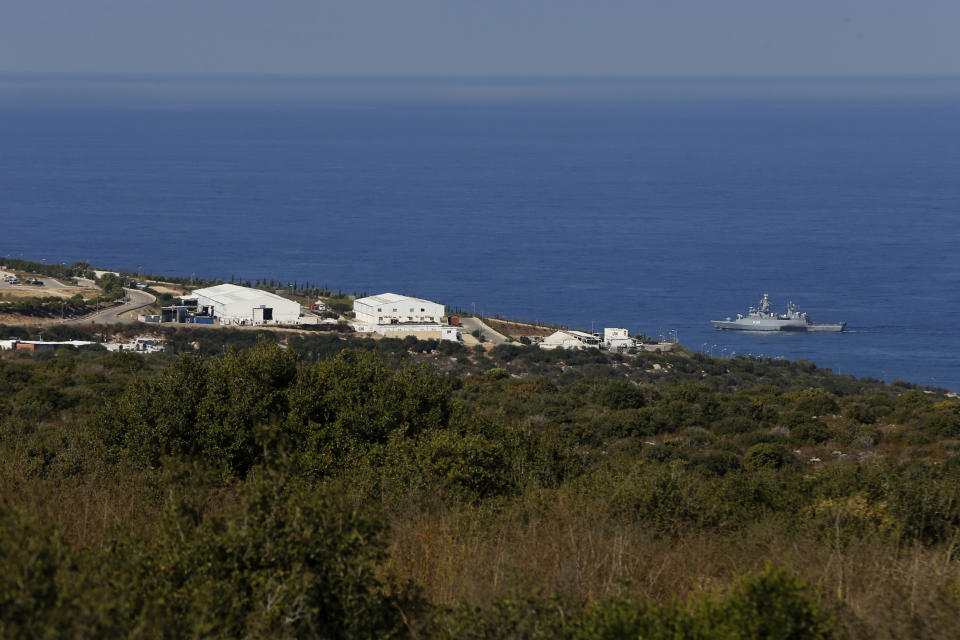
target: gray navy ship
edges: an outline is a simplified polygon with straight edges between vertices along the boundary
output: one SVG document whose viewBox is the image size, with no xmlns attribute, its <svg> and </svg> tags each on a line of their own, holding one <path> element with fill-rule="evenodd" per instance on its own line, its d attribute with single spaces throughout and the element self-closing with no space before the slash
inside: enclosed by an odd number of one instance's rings
<svg viewBox="0 0 960 640">
<path fill-rule="evenodd" d="M 736 319 L 728 317 L 724 320 L 711 320 L 716 329 L 725 330 L 758 331 L 766 332 L 775 331 L 818 332 L 840 332 L 844 330 L 846 323 L 815 323 L 810 320 L 805 312 L 799 312 L 792 302 L 787 305 L 786 314 L 777 314 L 771 311 L 769 296 L 765 292 L 758 308 L 751 307 L 747 315 L 738 314 Z"/>
</svg>

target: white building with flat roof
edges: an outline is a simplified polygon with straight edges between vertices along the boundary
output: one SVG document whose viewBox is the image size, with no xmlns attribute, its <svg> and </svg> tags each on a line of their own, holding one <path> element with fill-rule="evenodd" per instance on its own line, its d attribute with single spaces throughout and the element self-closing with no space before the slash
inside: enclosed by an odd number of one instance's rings
<svg viewBox="0 0 960 640">
<path fill-rule="evenodd" d="M 296 302 L 266 291 L 226 283 L 193 291 L 189 294 L 181 297 L 184 300 L 196 300 L 198 312 L 204 311 L 219 319 L 221 324 L 245 324 L 249 325 L 272 324 L 296 324 L 300 315 L 300 304 Z"/>
<path fill-rule="evenodd" d="M 439 324 L 443 322 L 445 309 L 444 305 L 421 299 L 392 293 L 384 293 L 355 300 L 353 304 L 353 308 L 357 322 L 367 326 L 384 325 L 411 324 Z"/>
<path fill-rule="evenodd" d="M 444 305 L 426 300 L 392 293 L 385 293 L 354 300 L 353 307 L 355 318 L 355 327 L 358 331 L 376 333 L 386 336 L 397 337 L 412 335 L 426 339 L 433 338 L 455 341 L 460 340 L 459 330 L 446 324 Z"/>
<path fill-rule="evenodd" d="M 617 350 L 628 349 L 635 346 L 635 341 L 631 338 L 627 329 L 623 328 L 604 328 L 604 344 L 612 350 Z"/>
</svg>

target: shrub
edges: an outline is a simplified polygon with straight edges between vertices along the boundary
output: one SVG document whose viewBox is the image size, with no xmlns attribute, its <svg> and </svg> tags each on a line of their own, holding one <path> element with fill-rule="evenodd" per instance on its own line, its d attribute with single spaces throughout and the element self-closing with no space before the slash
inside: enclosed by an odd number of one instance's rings
<svg viewBox="0 0 960 640">
<path fill-rule="evenodd" d="M 960 403 L 950 402 L 943 402 L 936 405 L 933 409 L 922 414 L 911 423 L 930 433 L 935 434 L 940 437 L 955 437 L 960 436 Z"/>
<path fill-rule="evenodd" d="M 656 444 L 658 445 L 646 446 L 642 449 L 642 456 L 647 459 L 660 463 L 665 463 L 674 460 L 687 460 L 687 455 L 678 447 L 666 444 Z"/>
<path fill-rule="evenodd" d="M 62 571 L 72 560 L 69 547 L 52 527 L 37 522 L 35 517 L 20 511 L 0 506 L 0 635 L 6 638 L 27 637 L 56 637 L 70 634 L 75 629 L 75 611 L 69 598 L 64 597 L 61 583 Z"/>
<path fill-rule="evenodd" d="M 846 406 L 842 413 L 843 417 L 864 424 L 870 424 L 876 422 L 878 416 L 874 412 L 872 407 L 864 403 L 857 402 Z"/>
<path fill-rule="evenodd" d="M 605 412 L 591 421 L 592 426 L 600 437 L 614 437 L 618 438 L 641 435 L 646 430 L 642 427 L 643 419 L 639 410 L 625 409 L 627 410 Z"/>
<path fill-rule="evenodd" d="M 748 469 L 755 471 L 770 469 L 794 468 L 799 467 L 799 462 L 794 454 L 785 445 L 770 443 L 760 443 L 748 449 L 744 456 L 744 466 Z"/>
<path fill-rule="evenodd" d="M 739 640 L 744 638 L 774 640 L 820 640 L 832 637 L 835 622 L 823 609 L 817 593 L 805 582 L 785 568 L 768 568 L 754 575 L 741 578 L 725 598 L 709 595 L 692 598 L 685 603 L 675 602 L 659 605 L 648 603 L 635 604 L 619 599 L 598 602 L 576 622 L 570 637 L 577 640 L 640 638 L 647 640 L 673 640 L 679 638 L 691 640 Z"/>
<path fill-rule="evenodd" d="M 740 470 L 743 466 L 739 456 L 733 453 L 726 451 L 712 451 L 707 453 L 691 457 L 690 461 L 690 465 L 694 468 L 700 469 L 710 474 L 720 476 L 724 475 L 732 471 Z"/>
<path fill-rule="evenodd" d="M 719 420 L 712 425 L 712 429 L 715 433 L 720 435 L 745 433 L 756 429 L 758 425 L 755 421 L 745 416 L 729 416 Z"/>
<path fill-rule="evenodd" d="M 793 427 L 790 432 L 791 439 L 800 443 L 823 443 L 830 439 L 831 433 L 827 425 L 821 421 L 817 420 L 810 420 Z"/>
<path fill-rule="evenodd" d="M 504 379 L 509 377 L 509 373 L 506 369 L 502 368 L 491 368 L 484 372 L 485 377 L 491 380 L 499 380 Z"/>
<path fill-rule="evenodd" d="M 769 567 L 755 575 L 743 577 L 736 583 L 728 596 L 721 601 L 707 604 L 697 613 L 708 620 L 709 638 L 750 638 L 810 640 L 832 637 L 833 621 L 821 606 L 817 595 L 810 586 L 787 569 Z"/>
<path fill-rule="evenodd" d="M 812 388 L 790 394 L 786 394 L 788 398 L 793 400 L 793 409 L 805 415 L 822 415 L 834 413 L 838 410 L 838 406 L 835 396 L 821 389 L 815 389 Z"/>
<path fill-rule="evenodd" d="M 598 400 L 601 405 L 614 410 L 629 409 L 637 409 L 641 408 L 645 405 L 646 401 L 643 391 L 633 384 L 625 381 L 611 381 L 606 383 L 599 395 Z"/>
<path fill-rule="evenodd" d="M 758 429 L 738 436 L 737 441 L 741 446 L 749 447 L 761 443 L 786 443 L 789 439 L 782 434 L 766 429 Z"/>
<path fill-rule="evenodd" d="M 431 479 L 430 486 L 441 488 L 459 497 L 474 500 L 508 493 L 512 488 L 507 451 L 503 442 L 491 439 L 479 434 L 458 435 L 448 430 L 434 432 L 419 448 L 419 468 Z"/>
</svg>

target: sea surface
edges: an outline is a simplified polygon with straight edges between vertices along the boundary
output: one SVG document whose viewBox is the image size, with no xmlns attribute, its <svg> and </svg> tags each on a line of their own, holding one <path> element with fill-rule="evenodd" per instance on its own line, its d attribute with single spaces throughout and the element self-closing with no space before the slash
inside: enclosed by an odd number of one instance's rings
<svg viewBox="0 0 960 640">
<path fill-rule="evenodd" d="M 809 360 L 842 373 L 960 389 L 960 78 L 657 78 L 363 78 L 46 75 L 0 75 L 0 255 L 53 262 L 90 261 L 94 265 L 184 276 L 311 282 L 352 293 L 403 292 L 468 310 L 584 328 L 623 327 L 652 336 L 676 335 L 686 347 L 719 355 L 748 354 Z M 709 321 L 746 312 L 765 292 L 781 310 L 790 299 L 818 321 L 847 321 L 844 334 L 760 335 L 713 331 Z"/>
</svg>

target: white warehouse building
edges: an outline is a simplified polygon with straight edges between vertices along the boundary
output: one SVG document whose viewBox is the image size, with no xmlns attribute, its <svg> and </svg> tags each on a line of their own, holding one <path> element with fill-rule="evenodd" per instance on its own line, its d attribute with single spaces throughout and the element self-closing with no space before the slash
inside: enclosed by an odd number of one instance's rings
<svg viewBox="0 0 960 640">
<path fill-rule="evenodd" d="M 357 323 L 367 326 L 408 324 L 439 324 L 443 322 L 445 309 L 444 305 L 413 297 L 404 296 L 392 293 L 385 293 L 354 300 L 353 307 Z"/>
<path fill-rule="evenodd" d="M 182 296 L 182 300 L 196 300 L 198 312 L 204 311 L 219 319 L 221 324 L 296 324 L 300 315 L 300 304 L 269 292 L 227 283 L 197 290 L 186 296 Z"/>
<path fill-rule="evenodd" d="M 402 337 L 409 335 L 425 339 L 432 338 L 455 341 L 460 341 L 458 329 L 445 323 L 445 305 L 417 298 L 390 293 L 386 293 L 354 300 L 355 329 L 362 332 L 374 332 L 385 336 Z"/>
</svg>

